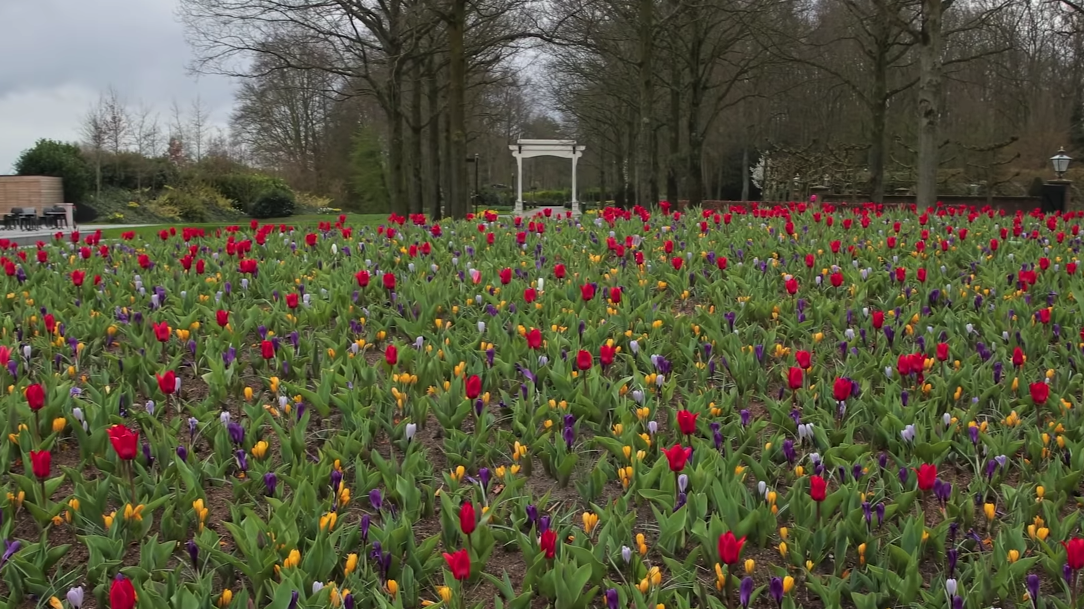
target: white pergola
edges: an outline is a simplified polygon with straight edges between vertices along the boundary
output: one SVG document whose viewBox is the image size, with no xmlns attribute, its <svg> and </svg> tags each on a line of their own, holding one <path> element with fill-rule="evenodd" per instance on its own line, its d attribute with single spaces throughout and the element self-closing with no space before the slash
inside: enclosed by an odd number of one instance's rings
<svg viewBox="0 0 1084 609">
<path fill-rule="evenodd" d="M 574 140 L 557 140 L 521 139 L 508 147 L 517 161 L 517 199 L 515 205 L 515 215 L 521 215 L 523 211 L 523 159 L 541 156 L 551 156 L 572 159 L 571 201 L 573 216 L 580 216 L 579 203 L 577 199 L 577 164 L 584 151 L 585 146 L 578 146 Z"/>
</svg>

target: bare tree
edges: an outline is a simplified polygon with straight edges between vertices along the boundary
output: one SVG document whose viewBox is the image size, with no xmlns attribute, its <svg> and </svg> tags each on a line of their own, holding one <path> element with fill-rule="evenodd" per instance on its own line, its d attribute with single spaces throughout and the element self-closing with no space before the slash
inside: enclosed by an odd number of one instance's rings
<svg viewBox="0 0 1084 609">
<path fill-rule="evenodd" d="M 98 101 L 85 114 L 81 130 L 86 145 L 90 150 L 94 159 L 95 173 L 96 197 L 101 197 L 103 153 L 109 142 L 109 117 L 104 97 L 100 97 Z"/>
<path fill-rule="evenodd" d="M 187 131 L 190 139 L 189 146 L 193 150 L 195 159 L 197 163 L 202 159 L 203 146 L 207 137 L 207 123 L 209 116 L 208 110 L 202 101 L 201 97 L 198 94 L 191 104 L 191 115 L 189 119 L 188 127 Z"/>
</svg>

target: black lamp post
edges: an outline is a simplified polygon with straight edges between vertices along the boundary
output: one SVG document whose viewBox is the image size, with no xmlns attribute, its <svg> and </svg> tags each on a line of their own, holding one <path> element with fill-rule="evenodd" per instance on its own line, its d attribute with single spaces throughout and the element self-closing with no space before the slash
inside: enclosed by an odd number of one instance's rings
<svg viewBox="0 0 1084 609">
<path fill-rule="evenodd" d="M 1062 179 L 1067 170 L 1072 159 L 1065 153 L 1064 148 L 1060 148 L 1057 154 L 1050 159 L 1057 179 Z"/>
</svg>

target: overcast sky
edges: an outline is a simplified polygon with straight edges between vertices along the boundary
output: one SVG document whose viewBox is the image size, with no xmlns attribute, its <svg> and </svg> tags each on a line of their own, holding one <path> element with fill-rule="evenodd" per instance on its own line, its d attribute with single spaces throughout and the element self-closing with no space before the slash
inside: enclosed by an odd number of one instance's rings
<svg viewBox="0 0 1084 609">
<path fill-rule="evenodd" d="M 186 69 L 192 55 L 184 39 L 184 30 L 174 15 L 176 0 L 0 0 L 0 174 L 12 173 L 16 157 L 40 138 L 74 141 L 79 138 L 79 124 L 88 109 L 110 85 L 134 108 L 142 102 L 160 113 L 160 122 L 165 126 L 173 99 L 186 109 L 197 96 L 211 113 L 211 122 L 224 127 L 232 104 L 232 84 L 227 78 L 214 76 L 193 77 Z"/>
</svg>

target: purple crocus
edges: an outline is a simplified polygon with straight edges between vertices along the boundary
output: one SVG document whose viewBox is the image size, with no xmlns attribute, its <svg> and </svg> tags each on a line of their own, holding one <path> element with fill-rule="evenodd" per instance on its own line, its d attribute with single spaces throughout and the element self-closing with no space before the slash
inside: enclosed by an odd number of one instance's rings
<svg viewBox="0 0 1084 609">
<path fill-rule="evenodd" d="M 754 581 L 750 576 L 746 576 L 742 580 L 739 588 L 740 602 L 743 608 L 748 608 L 751 602 L 751 597 L 754 587 Z"/>
<path fill-rule="evenodd" d="M 262 479 L 264 480 L 266 495 L 274 496 L 277 484 L 277 478 L 274 472 L 267 472 Z"/>
<path fill-rule="evenodd" d="M 777 605 L 781 605 L 783 599 L 784 591 L 783 582 L 781 578 L 776 576 L 770 578 L 769 587 L 769 591 L 773 599 L 776 601 Z"/>
<path fill-rule="evenodd" d="M 1038 575 L 1034 574 L 1029 574 L 1026 579 L 1026 585 L 1033 608 L 1038 608 L 1038 599 L 1040 588 L 1040 579 Z"/>
<path fill-rule="evenodd" d="M 605 595 L 607 609 L 618 609 L 619 598 L 617 589 L 611 588 L 606 590 Z"/>
<path fill-rule="evenodd" d="M 199 551 L 198 547 L 194 541 L 190 539 L 186 543 L 186 548 L 190 558 L 191 563 L 194 569 L 197 568 L 198 562 Z"/>
<path fill-rule="evenodd" d="M 245 434 L 244 429 L 239 423 L 234 422 L 230 422 L 227 426 L 229 437 L 234 444 L 239 446 L 243 443 Z"/>
<path fill-rule="evenodd" d="M 368 542 L 367 541 L 371 524 L 371 518 L 369 514 L 364 514 L 361 519 L 359 527 L 359 532 L 360 538 L 363 544 Z"/>
<path fill-rule="evenodd" d="M 380 511 L 382 504 L 383 500 L 381 491 L 375 488 L 369 492 L 369 499 L 370 503 L 374 510 Z"/>
<path fill-rule="evenodd" d="M 743 427 L 747 427 L 750 421 L 751 415 L 750 411 L 746 409 L 742 409 L 740 412 L 741 423 Z"/>
</svg>

